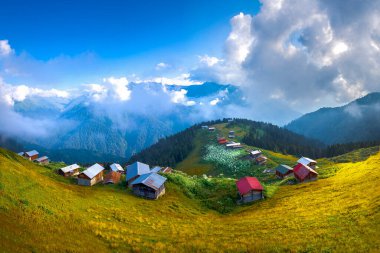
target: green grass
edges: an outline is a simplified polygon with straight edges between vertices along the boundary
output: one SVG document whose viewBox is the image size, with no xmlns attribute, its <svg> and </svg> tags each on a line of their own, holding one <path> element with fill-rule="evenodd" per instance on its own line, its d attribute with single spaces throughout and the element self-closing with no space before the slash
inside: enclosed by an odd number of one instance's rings
<svg viewBox="0 0 380 253">
<path fill-rule="evenodd" d="M 380 228 L 380 187 L 378 183 L 380 178 L 380 154 L 376 154 L 361 162 L 353 163 L 335 164 L 339 169 L 336 174 L 328 178 L 310 183 L 291 185 L 283 185 L 279 182 L 265 187 L 266 193 L 272 197 L 250 205 L 237 207 L 223 215 L 214 211 L 220 197 L 220 205 L 228 207 L 231 202 L 223 200 L 223 196 L 233 196 L 233 180 L 222 178 L 192 178 L 181 173 L 170 175 L 167 185 L 167 193 L 157 201 L 144 200 L 134 196 L 124 187 L 111 187 L 100 185 L 93 187 L 85 187 L 58 180 L 50 169 L 32 163 L 10 152 L 0 149 L 0 251 L 7 252 L 216 252 L 378 252 L 380 243 L 378 232 Z"/>
</svg>

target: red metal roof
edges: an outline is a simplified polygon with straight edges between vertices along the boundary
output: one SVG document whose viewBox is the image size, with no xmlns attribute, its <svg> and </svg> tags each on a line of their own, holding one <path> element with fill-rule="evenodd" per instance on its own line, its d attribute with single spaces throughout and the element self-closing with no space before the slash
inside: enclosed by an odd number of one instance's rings
<svg viewBox="0 0 380 253">
<path fill-rule="evenodd" d="M 220 144 L 224 144 L 228 142 L 226 139 L 222 139 L 224 140 L 219 140 L 218 143 Z"/>
<path fill-rule="evenodd" d="M 239 179 L 236 183 L 238 190 L 241 195 L 243 195 L 247 193 L 252 190 L 262 191 L 263 189 L 262 185 L 260 183 L 257 178 L 253 177 L 246 177 Z"/>
<path fill-rule="evenodd" d="M 309 167 L 309 166 L 298 163 L 293 169 L 294 175 L 300 179 L 300 180 L 304 180 L 309 174 L 310 173 L 315 174 L 317 175 L 318 173 Z"/>
</svg>

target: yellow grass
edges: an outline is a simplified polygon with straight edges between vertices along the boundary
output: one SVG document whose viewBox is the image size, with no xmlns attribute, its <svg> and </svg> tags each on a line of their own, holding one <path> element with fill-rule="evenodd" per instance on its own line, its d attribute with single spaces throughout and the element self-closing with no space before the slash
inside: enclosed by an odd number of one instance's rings
<svg viewBox="0 0 380 253">
<path fill-rule="evenodd" d="M 157 201 L 149 201 L 134 197 L 128 190 L 105 186 L 83 187 L 57 180 L 47 169 L 33 164 L 10 152 L 0 150 L 0 252 L 121 252 L 125 251 L 148 252 L 288 252 L 378 252 L 380 241 L 378 234 L 380 230 L 380 183 L 380 153 L 365 161 L 356 163 L 339 164 L 340 169 L 335 176 L 314 182 L 289 186 L 280 186 L 276 194 L 271 198 L 249 206 L 244 206 L 227 215 L 222 215 L 204 208 L 195 200 L 185 197 L 177 186 L 171 183 L 167 185 L 167 194 Z"/>
</svg>

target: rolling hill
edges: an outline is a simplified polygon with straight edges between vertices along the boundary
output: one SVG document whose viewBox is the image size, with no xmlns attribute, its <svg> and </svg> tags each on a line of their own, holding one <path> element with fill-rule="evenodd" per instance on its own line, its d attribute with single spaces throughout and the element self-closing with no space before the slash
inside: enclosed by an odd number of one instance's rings
<svg viewBox="0 0 380 253">
<path fill-rule="evenodd" d="M 369 141 L 380 140 L 380 92 L 375 93 L 371 93 L 344 106 L 333 108 L 323 108 L 311 113 L 309 113 L 293 121 L 286 126 L 287 129 L 311 138 L 317 139 L 327 144 L 345 143 L 352 142 Z"/>
<path fill-rule="evenodd" d="M 86 252 L 90 251 L 105 252 L 137 251 L 144 252 L 221 252 L 241 251 L 266 252 L 329 252 L 333 251 L 350 252 L 375 252 L 380 250 L 378 232 L 380 228 L 380 191 L 378 183 L 380 172 L 377 168 L 380 161 L 380 154 L 373 155 L 366 160 L 354 163 L 332 164 L 336 171 L 331 177 L 306 184 L 278 186 L 276 194 L 267 199 L 249 206 L 236 206 L 227 214 L 223 215 L 210 209 L 197 198 L 192 196 L 206 192 L 212 188 L 219 189 L 220 195 L 224 193 L 230 184 L 228 180 L 223 184 L 216 179 L 190 177 L 177 172 L 170 177 L 167 186 L 167 194 L 157 201 L 149 201 L 135 197 L 122 185 L 86 187 L 76 186 L 71 180 L 62 178 L 53 172 L 50 167 L 38 166 L 4 149 L 0 149 L 0 220 L 2 225 L 0 230 L 1 252 Z"/>
</svg>

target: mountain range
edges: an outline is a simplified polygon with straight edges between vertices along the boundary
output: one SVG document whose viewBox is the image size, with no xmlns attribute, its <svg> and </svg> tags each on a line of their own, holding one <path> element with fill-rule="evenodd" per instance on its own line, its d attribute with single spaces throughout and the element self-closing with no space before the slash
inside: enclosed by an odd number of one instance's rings
<svg viewBox="0 0 380 253">
<path fill-rule="evenodd" d="M 222 85 L 214 83 L 206 83 L 202 85 L 182 86 L 168 86 L 164 88 L 172 94 L 179 95 L 180 100 L 175 103 L 165 103 L 161 98 L 162 86 L 155 83 L 131 84 L 130 88 L 135 92 L 143 92 L 147 90 L 156 95 L 147 98 L 151 102 L 135 106 L 133 110 L 121 104 L 107 104 L 112 102 L 95 103 L 89 95 L 81 95 L 72 99 L 44 97 L 29 97 L 20 102 L 16 102 L 14 106 L 15 111 L 23 116 L 40 120 L 44 122 L 53 122 L 52 132 L 46 137 L 10 138 L 0 137 L 1 146 L 17 151 L 21 149 L 37 149 L 48 155 L 53 159 L 69 162 L 76 162 L 89 163 L 99 161 L 109 162 L 114 161 L 123 162 L 133 155 L 155 143 L 160 139 L 173 134 L 202 121 L 235 116 L 234 112 L 245 110 L 249 108 L 243 93 L 238 87 L 231 85 Z M 286 129 L 328 145 L 341 143 L 376 140 L 380 140 L 380 93 L 371 93 L 342 107 L 326 108 L 304 115 L 285 126 Z M 139 99 L 132 102 L 139 103 Z M 186 100 L 182 95 L 186 95 Z M 189 106 L 190 101 L 193 106 Z"/>
<path fill-rule="evenodd" d="M 311 138 L 317 139 L 327 144 L 332 144 L 354 142 L 380 140 L 380 92 L 375 93 L 371 93 L 365 96 L 340 107 L 332 108 L 322 108 L 314 112 L 306 114 L 285 126 L 288 129 L 292 131 Z"/>
</svg>

